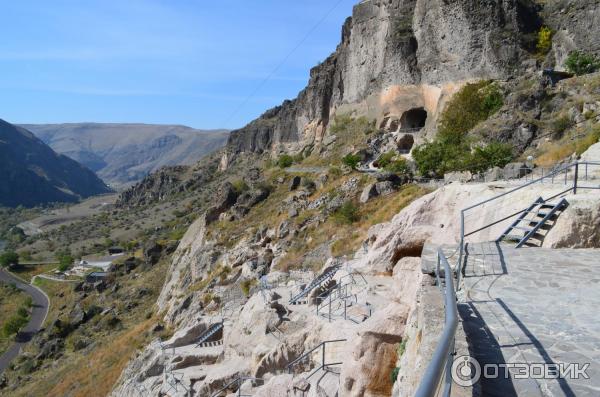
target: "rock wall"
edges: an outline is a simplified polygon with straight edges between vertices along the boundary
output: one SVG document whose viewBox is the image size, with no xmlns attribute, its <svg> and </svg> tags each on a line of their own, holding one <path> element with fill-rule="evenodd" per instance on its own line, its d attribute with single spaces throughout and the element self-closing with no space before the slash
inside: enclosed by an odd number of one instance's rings
<svg viewBox="0 0 600 397">
<path fill-rule="evenodd" d="M 372 0 L 361 2 L 354 7 L 353 14 L 343 26 L 341 42 L 334 53 L 325 61 L 311 70 L 309 84 L 296 98 L 266 112 L 259 118 L 240 130 L 233 131 L 228 142 L 226 159 L 231 159 L 230 154 L 247 151 L 258 152 L 301 149 L 306 146 L 319 143 L 325 133 L 330 118 L 337 110 L 348 111 L 345 105 L 358 105 L 359 111 L 369 110 L 373 118 L 382 119 L 386 112 L 385 105 L 412 92 L 419 98 L 414 102 L 431 102 L 430 88 L 423 91 L 422 86 L 440 89 L 449 84 L 477 78 L 504 78 L 511 74 L 523 56 L 518 40 L 525 26 L 524 20 L 531 11 L 516 0 L 499 0 L 483 2 L 468 0 L 449 2 L 442 0 Z M 410 109 L 410 103 L 405 103 L 405 109 L 394 109 L 392 116 L 400 118 L 401 112 Z M 441 96 L 434 95 L 434 104 L 428 106 L 434 108 Z"/>
</svg>

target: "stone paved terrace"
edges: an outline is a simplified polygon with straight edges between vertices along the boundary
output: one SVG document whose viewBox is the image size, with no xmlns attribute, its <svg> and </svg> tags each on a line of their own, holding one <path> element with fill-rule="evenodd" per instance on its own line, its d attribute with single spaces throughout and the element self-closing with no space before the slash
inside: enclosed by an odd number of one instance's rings
<svg viewBox="0 0 600 397">
<path fill-rule="evenodd" d="M 480 386 L 483 396 L 505 397 L 570 396 L 600 396 L 600 272 L 600 249 L 566 249 L 526 248 L 516 249 L 509 244 L 485 243 L 469 244 L 467 248 L 464 288 L 459 297 L 459 310 L 468 343 L 469 353 L 483 363 L 591 363 L 587 371 L 590 379 L 535 380 L 531 379 L 491 380 L 482 379 Z"/>
</svg>

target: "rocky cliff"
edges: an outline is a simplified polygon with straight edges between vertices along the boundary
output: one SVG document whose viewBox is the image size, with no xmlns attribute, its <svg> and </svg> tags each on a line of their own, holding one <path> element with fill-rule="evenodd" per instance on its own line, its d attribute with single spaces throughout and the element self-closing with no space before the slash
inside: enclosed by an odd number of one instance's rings
<svg viewBox="0 0 600 397">
<path fill-rule="evenodd" d="M 296 98 L 270 110 L 243 128 L 231 133 L 223 159 L 224 167 L 240 152 L 269 152 L 310 150 L 319 146 L 334 114 L 347 113 L 366 116 L 377 121 L 377 126 L 387 130 L 411 127 L 403 116 L 412 109 L 424 109 L 427 113 L 426 130 L 433 131 L 437 115 L 446 98 L 465 81 L 476 79 L 508 79 L 527 69 L 539 59 L 535 46 L 537 31 L 546 24 L 555 32 L 554 44 L 545 61 L 546 65 L 561 69 L 568 53 L 575 49 L 599 53 L 598 40 L 591 39 L 599 34 L 600 5 L 594 1 L 548 1 L 539 3 L 528 0 L 461 1 L 427 0 L 370 0 L 361 2 L 354 7 L 353 14 L 343 26 L 341 42 L 334 53 L 322 63 L 311 70 L 309 84 Z"/>
<path fill-rule="evenodd" d="M 227 147 L 230 152 L 252 151 L 257 152 L 285 149 L 298 149 L 319 143 L 325 133 L 331 115 L 337 112 L 357 112 L 378 119 L 379 124 L 386 118 L 400 118 L 408 109 L 423 107 L 434 116 L 442 94 L 458 82 L 475 78 L 505 78 L 520 66 L 519 61 L 524 57 L 520 42 L 521 34 L 537 28 L 529 23 L 534 12 L 520 1 L 461 1 L 457 2 L 414 0 L 371 0 L 355 5 L 353 16 L 344 23 L 341 42 L 335 52 L 325 61 L 311 70 L 309 84 L 296 98 L 266 112 L 258 119 L 231 134 Z"/>
</svg>

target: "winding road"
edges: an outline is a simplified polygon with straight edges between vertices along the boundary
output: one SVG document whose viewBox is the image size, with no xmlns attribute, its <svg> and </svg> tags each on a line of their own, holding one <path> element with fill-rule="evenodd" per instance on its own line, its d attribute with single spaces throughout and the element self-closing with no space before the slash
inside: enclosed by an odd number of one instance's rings
<svg viewBox="0 0 600 397">
<path fill-rule="evenodd" d="M 18 356 L 22 347 L 31 340 L 34 335 L 40 330 L 45 320 L 48 313 L 49 304 L 49 300 L 46 294 L 40 289 L 30 284 L 28 284 L 4 270 L 0 269 L 0 282 L 9 283 L 13 283 L 21 290 L 22 290 L 32 297 L 33 305 L 30 321 L 18 334 L 13 345 L 0 356 L 0 374 L 3 373 L 13 359 Z"/>
</svg>

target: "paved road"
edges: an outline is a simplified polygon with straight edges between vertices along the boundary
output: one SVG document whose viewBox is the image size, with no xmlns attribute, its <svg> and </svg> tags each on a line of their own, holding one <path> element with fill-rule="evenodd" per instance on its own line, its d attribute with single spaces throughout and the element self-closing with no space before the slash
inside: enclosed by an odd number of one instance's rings
<svg viewBox="0 0 600 397">
<path fill-rule="evenodd" d="M 46 317 L 48 312 L 49 302 L 48 297 L 41 290 L 34 286 L 25 283 L 4 270 L 0 269 L 0 282 L 13 283 L 19 288 L 31 296 L 33 301 L 33 306 L 31 318 L 26 327 L 17 335 L 15 343 L 6 351 L 0 357 L 0 374 L 5 370 L 13 359 L 17 357 L 22 347 L 31 340 L 34 335 L 40 330 Z"/>
</svg>

